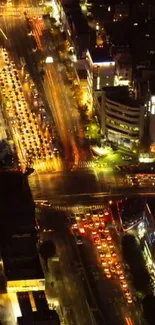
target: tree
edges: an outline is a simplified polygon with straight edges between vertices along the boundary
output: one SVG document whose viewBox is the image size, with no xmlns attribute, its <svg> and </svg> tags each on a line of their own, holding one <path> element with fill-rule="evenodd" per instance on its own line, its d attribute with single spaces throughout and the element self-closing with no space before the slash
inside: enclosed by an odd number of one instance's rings
<svg viewBox="0 0 155 325">
<path fill-rule="evenodd" d="M 52 240 L 47 240 L 49 241 L 46 241 L 40 244 L 39 251 L 39 252 L 45 263 L 47 270 L 48 268 L 48 259 L 56 255 L 56 248 Z"/>
</svg>

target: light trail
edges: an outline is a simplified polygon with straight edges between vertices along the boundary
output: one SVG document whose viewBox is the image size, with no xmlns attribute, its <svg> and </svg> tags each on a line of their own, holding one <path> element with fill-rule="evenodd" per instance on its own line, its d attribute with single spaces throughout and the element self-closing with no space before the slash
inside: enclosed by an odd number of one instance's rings
<svg viewBox="0 0 155 325">
<path fill-rule="evenodd" d="M 8 39 L 6 35 L 0 27 L 0 31 L 5 39 L 8 40 Z"/>
<path fill-rule="evenodd" d="M 130 317 L 125 317 L 125 318 L 127 325 L 134 325 Z"/>
<path fill-rule="evenodd" d="M 43 48 L 41 43 L 40 38 L 36 29 L 34 27 L 33 31 L 34 35 L 38 48 L 42 51 L 43 51 Z"/>
<path fill-rule="evenodd" d="M 50 89 L 52 93 L 53 100 L 56 113 L 57 125 L 61 134 L 61 136 L 63 140 L 65 147 L 65 154 L 67 158 L 68 159 L 69 159 L 69 155 L 68 140 L 65 127 L 62 118 L 60 106 L 58 101 L 58 97 L 59 95 L 56 90 L 55 85 L 53 81 L 53 77 L 50 69 L 47 68 L 46 71 L 46 73 L 50 87 Z"/>
<path fill-rule="evenodd" d="M 61 74 L 58 70 L 56 62 L 52 63 L 54 64 L 49 64 L 45 67 L 45 71 L 47 80 L 47 86 L 45 86 L 46 80 L 44 82 L 44 86 L 45 92 L 49 102 L 49 105 L 54 116 L 58 131 L 59 131 L 61 139 L 64 145 L 66 161 L 74 161 L 74 165 L 78 165 L 80 160 L 87 160 L 84 150 L 79 148 L 76 142 L 84 138 L 84 134 L 79 122 L 79 116 L 77 112 L 75 113 L 76 107 L 75 109 L 75 104 L 70 101 L 68 92 Z M 43 51 L 42 38 L 42 32 L 45 27 L 43 20 L 39 19 L 33 19 L 32 24 L 33 29 L 35 38 L 38 46 Z M 80 137 L 77 141 L 77 134 Z M 48 85 L 48 90 L 46 89 Z"/>
</svg>

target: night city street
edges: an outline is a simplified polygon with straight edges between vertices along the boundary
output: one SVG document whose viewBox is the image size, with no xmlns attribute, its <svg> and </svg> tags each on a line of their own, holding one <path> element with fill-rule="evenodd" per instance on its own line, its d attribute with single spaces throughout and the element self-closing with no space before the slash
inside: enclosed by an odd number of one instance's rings
<svg viewBox="0 0 155 325">
<path fill-rule="evenodd" d="M 155 203 L 155 63 L 155 6 L 152 0 L 133 3 L 129 1 L 123 2 L 119 0 L 15 0 L 4 0 L 0 5 L 0 186 L 0 204 L 1 208 L 0 227 L 0 325 L 155 325 Z"/>
</svg>

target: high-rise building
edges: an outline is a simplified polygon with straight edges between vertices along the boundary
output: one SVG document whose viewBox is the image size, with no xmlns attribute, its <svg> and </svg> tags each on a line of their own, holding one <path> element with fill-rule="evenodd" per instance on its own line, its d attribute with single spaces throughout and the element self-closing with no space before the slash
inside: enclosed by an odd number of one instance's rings
<svg viewBox="0 0 155 325">
<path fill-rule="evenodd" d="M 89 63 L 91 73 L 93 74 L 93 87 L 95 91 L 101 91 L 103 87 L 110 86 L 114 86 L 115 66 L 115 62 L 109 53 L 109 50 L 102 47 L 97 47 L 92 50 L 88 51 L 87 50 L 86 57 Z"/>
<path fill-rule="evenodd" d="M 139 143 L 143 135 L 144 125 L 144 107 L 140 103 L 140 102 L 129 97 L 128 87 L 121 86 L 119 87 L 107 87 L 103 88 L 102 93 L 101 116 L 101 128 L 102 132 L 109 140 L 128 147 L 132 149 L 132 145 L 135 143 Z"/>
<path fill-rule="evenodd" d="M 7 292 L 26 291 L 28 287 L 31 287 L 31 291 L 37 287 L 43 290 L 45 287 L 44 282 L 45 282 L 36 247 L 37 241 L 37 234 L 35 226 L 35 209 L 27 178 L 22 173 L 16 172 L 0 172 L 0 181 L 2 185 L 0 189 L 0 204 L 1 208 L 0 225 L 0 241 L 1 251 L 7 283 Z"/>
</svg>

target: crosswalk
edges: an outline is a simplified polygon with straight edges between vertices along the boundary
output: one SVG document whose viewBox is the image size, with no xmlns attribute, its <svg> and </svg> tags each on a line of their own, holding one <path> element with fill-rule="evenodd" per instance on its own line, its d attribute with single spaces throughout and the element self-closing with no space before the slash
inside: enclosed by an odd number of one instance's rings
<svg viewBox="0 0 155 325">
<path fill-rule="evenodd" d="M 77 214 L 78 213 L 84 213 L 88 210 L 93 210 L 91 209 L 97 210 L 95 209 L 99 210 L 103 209 L 104 205 L 98 204 L 94 204 L 86 206 L 82 205 L 78 205 L 77 203 L 76 207 L 74 204 L 73 206 L 59 205 L 54 204 L 50 203 L 52 204 L 48 207 L 47 208 L 52 210 L 63 211 L 68 213 L 68 212 Z M 39 200 L 34 200 L 34 201 L 36 205 L 36 212 L 39 212 L 41 208 L 42 210 L 42 204 L 40 203 L 47 202 L 46 200 L 42 200 L 37 199 Z"/>
<path fill-rule="evenodd" d="M 79 169 L 82 168 L 80 169 L 85 168 L 94 168 L 95 166 L 94 162 L 92 161 L 80 161 L 76 164 L 73 164 L 73 169 Z"/>
</svg>

